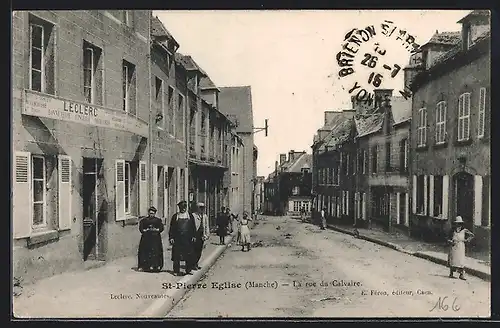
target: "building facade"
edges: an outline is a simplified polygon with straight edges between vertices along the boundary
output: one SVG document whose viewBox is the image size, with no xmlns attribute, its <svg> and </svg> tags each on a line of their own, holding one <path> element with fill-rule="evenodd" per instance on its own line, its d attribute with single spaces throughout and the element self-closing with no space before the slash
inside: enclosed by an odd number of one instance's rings
<svg viewBox="0 0 500 328">
<path fill-rule="evenodd" d="M 490 124 L 490 72 L 491 68 L 490 43 L 490 22 L 489 11 L 475 10 L 460 21 L 462 30 L 452 48 L 439 53 L 432 62 L 424 61 L 420 68 L 421 72 L 412 76 L 411 87 L 413 94 L 411 137 L 412 163 L 410 167 L 412 179 L 412 220 L 416 221 L 416 226 L 431 227 L 436 220 L 444 220 L 448 223 L 460 214 L 465 224 L 476 236 L 471 245 L 488 250 L 490 245 L 491 209 Z M 434 49 L 428 46 L 427 53 Z"/>
<path fill-rule="evenodd" d="M 231 120 L 235 126 L 235 131 L 237 135 L 241 140 L 244 146 L 238 150 L 237 158 L 241 161 L 241 169 L 238 173 L 241 180 L 241 188 L 238 189 L 239 197 L 242 201 L 237 207 L 231 206 L 232 210 L 238 213 L 245 211 L 251 214 L 252 208 L 254 169 L 254 152 L 253 148 L 254 142 L 252 99 L 251 86 L 242 86 L 240 87 L 220 87 L 219 102 L 219 110 Z"/>
<path fill-rule="evenodd" d="M 13 167 L 13 198 L 14 276 L 22 275 L 25 281 L 33 280 L 68 269 L 82 267 L 85 261 L 104 260 L 135 253 L 138 242 L 136 220 L 148 204 L 147 170 L 150 111 L 150 10 L 127 11 L 123 10 L 104 11 L 90 10 L 86 11 L 35 11 L 13 12 L 13 87 L 12 128 L 14 160 Z"/>
</svg>

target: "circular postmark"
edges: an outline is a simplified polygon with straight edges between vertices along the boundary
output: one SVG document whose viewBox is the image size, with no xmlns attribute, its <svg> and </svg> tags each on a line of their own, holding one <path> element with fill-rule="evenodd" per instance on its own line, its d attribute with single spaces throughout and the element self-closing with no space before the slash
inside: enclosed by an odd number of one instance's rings
<svg viewBox="0 0 500 328">
<path fill-rule="evenodd" d="M 420 46 L 413 35 L 405 29 L 397 26 L 393 21 L 385 20 L 378 25 L 375 24 L 357 28 L 353 28 L 346 33 L 342 42 L 340 50 L 335 57 L 338 68 L 336 74 L 347 92 L 359 102 L 363 102 L 370 105 L 376 100 L 374 90 L 384 88 L 384 84 L 398 76 L 408 62 L 408 57 L 418 61 L 420 52 Z M 412 96 L 407 85 L 398 92 L 406 99 Z"/>
</svg>

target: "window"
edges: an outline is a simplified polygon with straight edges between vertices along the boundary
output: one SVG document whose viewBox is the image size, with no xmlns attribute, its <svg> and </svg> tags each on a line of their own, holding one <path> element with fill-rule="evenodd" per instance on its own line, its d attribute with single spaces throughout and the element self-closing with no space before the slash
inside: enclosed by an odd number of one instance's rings
<svg viewBox="0 0 500 328">
<path fill-rule="evenodd" d="M 368 150 L 364 149 L 363 152 L 362 160 L 363 162 L 363 174 L 365 174 L 368 170 L 368 153 L 367 155 Z"/>
<path fill-rule="evenodd" d="M 436 134 L 435 139 L 436 137 L 436 144 L 441 144 L 445 142 L 446 128 L 446 101 L 442 101 L 437 104 L 436 109 Z"/>
<path fill-rule="evenodd" d="M 33 210 L 32 225 L 36 228 L 45 226 L 47 222 L 46 219 L 46 177 L 45 162 L 45 158 L 41 156 L 32 156 L 32 180 L 33 202 Z"/>
<path fill-rule="evenodd" d="M 184 112 L 185 114 L 184 107 L 184 97 L 183 95 L 179 93 L 178 95 L 177 102 L 177 112 L 178 110 L 177 121 L 178 125 L 177 126 L 176 137 L 180 139 L 181 140 L 185 140 L 185 132 L 184 125 L 185 127 L 184 120 Z"/>
<path fill-rule="evenodd" d="M 294 201 L 293 204 L 293 211 L 295 212 L 299 212 L 301 207 L 301 201 Z"/>
<path fill-rule="evenodd" d="M 328 174 L 328 183 L 329 185 L 333 184 L 334 176 L 334 169 L 332 168 L 328 168 L 329 173 Z"/>
<path fill-rule="evenodd" d="M 345 174 L 348 175 L 349 175 L 350 161 L 350 154 L 348 154 L 350 153 L 346 154 L 345 167 Z"/>
<path fill-rule="evenodd" d="M 51 94 L 55 94 L 55 53 L 53 29 L 53 25 L 30 14 L 29 23 L 30 27 L 29 66 L 29 89 L 35 91 Z"/>
<path fill-rule="evenodd" d="M 307 168 L 303 168 L 301 169 L 302 173 L 307 174 L 305 173 L 309 173 L 309 169 Z"/>
<path fill-rule="evenodd" d="M 176 126 L 175 122 L 175 118 L 174 97 L 174 90 L 170 85 L 168 88 L 168 111 L 169 109 L 168 118 L 170 123 L 168 128 L 168 132 L 172 135 L 175 136 L 175 126 Z"/>
<path fill-rule="evenodd" d="M 333 184 L 335 185 L 339 185 L 339 169 L 337 165 L 336 169 L 334 166 L 333 171 Z"/>
<path fill-rule="evenodd" d="M 156 116 L 155 120 L 156 124 L 159 129 L 163 129 L 164 121 L 164 116 L 163 95 L 163 82 L 160 78 L 156 77 L 154 78 L 155 88 L 155 98 Z"/>
<path fill-rule="evenodd" d="M 123 76 L 122 74 L 123 84 L 123 110 L 131 114 L 136 115 L 136 78 L 135 65 L 123 60 L 122 70 Z"/>
<path fill-rule="evenodd" d="M 425 177 L 424 175 L 420 175 L 418 176 L 417 177 L 417 190 L 416 209 L 418 214 L 424 214 L 424 208 L 425 188 L 424 190 L 425 185 L 424 181 Z"/>
<path fill-rule="evenodd" d="M 433 216 L 438 217 L 440 214 L 447 215 L 447 213 L 442 213 L 443 199 L 443 176 L 435 176 L 433 177 L 434 181 L 434 185 L 433 206 Z"/>
<path fill-rule="evenodd" d="M 125 214 L 129 214 L 131 213 L 130 208 L 131 208 L 130 204 L 131 200 L 131 177 L 130 164 L 129 162 L 125 162 L 124 180 L 125 196 L 124 200 L 125 202 Z"/>
<path fill-rule="evenodd" d="M 391 145 L 390 141 L 387 141 L 385 145 L 386 150 L 385 154 L 386 156 L 385 163 L 386 161 L 385 170 L 387 172 L 391 172 Z"/>
<path fill-rule="evenodd" d="M 378 146 L 376 145 L 375 144 L 372 148 L 372 173 L 376 173 L 377 171 L 378 152 Z"/>
<path fill-rule="evenodd" d="M 479 102 L 478 111 L 478 136 L 479 138 L 484 137 L 485 133 L 485 114 L 486 94 L 486 88 L 482 87 L 484 88 L 480 88 Z"/>
<path fill-rule="evenodd" d="M 418 111 L 418 118 L 419 116 L 417 131 L 417 147 L 421 147 L 426 145 L 427 134 L 426 136 L 427 128 L 427 115 L 426 108 L 420 108 Z"/>
<path fill-rule="evenodd" d="M 458 141 L 464 141 L 469 139 L 470 121 L 470 93 L 465 93 L 460 95 L 459 99 L 458 112 Z"/>
<path fill-rule="evenodd" d="M 400 172 L 404 173 L 408 172 L 408 166 L 409 162 L 408 160 L 409 154 L 408 139 L 406 138 L 400 142 Z"/>
<path fill-rule="evenodd" d="M 299 195 L 300 191 L 300 190 L 299 186 L 294 186 L 292 190 L 292 195 Z"/>
<path fill-rule="evenodd" d="M 102 71 L 99 67 L 102 50 L 99 48 L 85 41 L 83 43 L 83 91 L 86 102 L 93 104 L 102 104 Z"/>
<path fill-rule="evenodd" d="M 466 37 L 466 49 L 469 49 L 471 47 L 472 43 L 472 30 L 470 25 L 469 25 L 465 27 Z"/>
<path fill-rule="evenodd" d="M 123 13 L 123 21 L 127 26 L 131 27 L 133 22 L 132 17 L 133 17 L 133 13 L 132 12 L 128 10 L 124 10 Z"/>
</svg>

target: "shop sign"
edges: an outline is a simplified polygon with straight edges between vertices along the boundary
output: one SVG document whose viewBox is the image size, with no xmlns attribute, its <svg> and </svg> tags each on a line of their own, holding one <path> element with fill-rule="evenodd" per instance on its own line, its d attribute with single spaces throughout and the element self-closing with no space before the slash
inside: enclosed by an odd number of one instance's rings
<svg viewBox="0 0 500 328">
<path fill-rule="evenodd" d="M 74 101 L 36 92 L 29 90 L 25 90 L 23 97 L 23 114 L 83 124 L 126 131 L 147 137 L 148 135 L 148 124 L 140 119 L 121 111 L 109 109 L 102 107 Z"/>
</svg>

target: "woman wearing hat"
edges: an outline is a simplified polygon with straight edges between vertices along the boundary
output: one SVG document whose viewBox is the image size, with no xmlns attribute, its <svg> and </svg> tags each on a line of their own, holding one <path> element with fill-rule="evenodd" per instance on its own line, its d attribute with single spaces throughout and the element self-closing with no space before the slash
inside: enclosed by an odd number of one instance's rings
<svg viewBox="0 0 500 328">
<path fill-rule="evenodd" d="M 157 211 L 155 207 L 150 207 L 148 210 L 148 216 L 142 219 L 139 224 L 139 229 L 142 235 L 140 240 L 138 252 L 138 268 L 140 271 L 159 272 L 163 267 L 164 263 L 163 252 L 163 248 L 161 234 L 164 230 L 164 225 L 161 219 L 155 216 Z"/>
<path fill-rule="evenodd" d="M 467 280 L 464 276 L 465 248 L 465 243 L 469 242 L 474 236 L 474 234 L 464 227 L 464 222 L 461 216 L 457 216 L 455 220 L 452 224 L 452 228 L 448 240 L 450 247 L 448 255 L 448 264 L 450 268 L 450 272 L 449 277 L 453 279 L 455 270 L 459 272 L 459 278 L 463 280 Z"/>
</svg>

